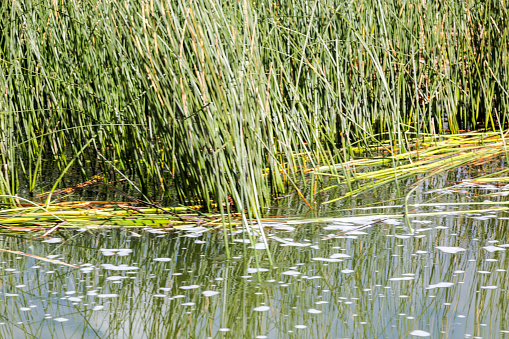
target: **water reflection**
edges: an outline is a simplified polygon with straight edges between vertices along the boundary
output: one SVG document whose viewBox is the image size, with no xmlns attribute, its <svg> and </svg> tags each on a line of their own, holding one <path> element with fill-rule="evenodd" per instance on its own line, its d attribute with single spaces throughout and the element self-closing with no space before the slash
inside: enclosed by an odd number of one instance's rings
<svg viewBox="0 0 509 339">
<path fill-rule="evenodd" d="M 506 212 L 498 212 L 460 214 L 446 213 L 411 220 L 416 232 L 410 235 L 402 218 L 390 217 L 372 227 L 339 236 L 334 235 L 374 220 L 368 217 L 344 218 L 301 224 L 297 222 L 268 224 L 268 250 L 261 239 L 254 247 L 249 241 L 247 231 L 236 230 L 235 238 L 229 244 L 233 259 L 227 260 L 222 234 L 214 231 L 199 233 L 175 233 L 121 230 L 61 233 L 52 237 L 59 240 L 31 239 L 25 236 L 1 238 L 1 246 L 78 265 L 76 269 L 13 254 L 1 253 L 1 308 L 0 337 L 79 338 L 222 338 L 386 338 L 440 336 L 451 338 L 480 337 L 501 337 L 509 333 L 507 280 L 508 261 L 505 250 L 509 247 Z M 446 210 L 452 206 L 430 206 L 427 211 Z M 270 264 L 267 251 L 271 252 L 274 265 Z"/>
</svg>

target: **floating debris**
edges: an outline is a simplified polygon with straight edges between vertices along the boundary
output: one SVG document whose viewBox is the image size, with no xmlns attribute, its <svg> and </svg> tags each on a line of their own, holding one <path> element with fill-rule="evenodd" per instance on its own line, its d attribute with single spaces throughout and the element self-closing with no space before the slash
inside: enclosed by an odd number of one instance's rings
<svg viewBox="0 0 509 339">
<path fill-rule="evenodd" d="M 441 282 L 436 284 L 432 285 L 429 285 L 429 286 L 425 288 L 428 289 L 443 288 L 447 288 L 450 287 L 454 285 L 454 283 L 448 282 Z"/>
<path fill-rule="evenodd" d="M 214 295 L 218 295 L 220 293 L 216 291 L 203 291 L 202 294 L 207 297 L 214 296 Z"/>
<path fill-rule="evenodd" d="M 412 330 L 414 331 L 410 332 L 410 335 L 418 337 L 427 337 L 431 336 L 431 333 L 421 330 Z"/>
<path fill-rule="evenodd" d="M 482 248 L 489 252 L 501 251 L 505 251 L 505 248 L 497 247 L 498 246 L 489 245 L 491 246 L 486 246 Z"/>
<path fill-rule="evenodd" d="M 280 274 L 292 276 L 297 276 L 301 274 L 302 273 L 297 271 L 291 270 L 283 272 Z"/>
<path fill-rule="evenodd" d="M 459 247 L 450 247 L 442 246 L 438 246 L 435 248 L 445 253 L 457 254 L 456 253 L 467 251 L 466 250 L 466 249 Z"/>
<path fill-rule="evenodd" d="M 269 311 L 270 309 L 270 307 L 268 306 L 258 306 L 260 307 L 256 307 L 252 310 L 262 312 Z"/>
<path fill-rule="evenodd" d="M 416 279 L 414 277 L 410 277 L 406 276 L 407 277 L 398 277 L 390 278 L 389 281 L 407 281 Z"/>
<path fill-rule="evenodd" d="M 49 243 L 53 244 L 54 243 L 58 243 L 62 242 L 62 239 L 60 238 L 52 238 L 42 241 L 44 243 Z"/>
<path fill-rule="evenodd" d="M 249 274 L 260 272 L 265 272 L 269 271 L 269 269 L 263 268 L 248 268 L 247 271 L 247 273 L 251 273 Z"/>
<path fill-rule="evenodd" d="M 102 267 L 107 270 L 127 271 L 132 270 L 137 270 L 140 268 L 135 266 L 130 266 L 126 264 L 121 264 L 117 266 L 112 264 L 101 264 Z"/>
</svg>

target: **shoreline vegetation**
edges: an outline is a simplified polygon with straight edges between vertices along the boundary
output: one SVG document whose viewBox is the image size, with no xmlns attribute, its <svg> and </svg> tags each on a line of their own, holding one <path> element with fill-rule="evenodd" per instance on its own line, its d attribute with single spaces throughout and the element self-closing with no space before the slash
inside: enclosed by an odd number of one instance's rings
<svg viewBox="0 0 509 339">
<path fill-rule="evenodd" d="M 211 226 L 263 220 L 262 210 L 273 202 L 272 198 L 295 193 L 310 209 L 317 209 L 316 193 L 347 186 L 346 193 L 319 203 L 331 203 L 389 183 L 415 178 L 412 185 L 400 187 L 401 205 L 408 217 L 415 185 L 433 175 L 464 166 L 481 164 L 497 158 L 508 158 L 505 129 L 509 104 L 508 40 L 507 5 L 498 1 L 364 1 L 348 2 L 292 0 L 284 1 L 121 1 L 77 0 L 44 2 L 8 0 L 0 4 L 0 77 L 1 81 L 0 148 L 1 157 L 0 190 L 5 207 L 0 212 L 0 220 L 4 228 L 62 228 L 85 221 L 102 226 L 106 219 L 137 226 L 136 214 L 168 225 L 207 224 Z M 104 184 L 126 180 L 138 199 L 156 205 L 141 207 L 119 204 L 106 207 L 99 202 L 57 202 L 52 193 L 93 180 L 99 173 Z M 176 215 L 161 217 L 162 210 L 147 197 L 156 193 L 162 200 L 202 206 L 202 210 L 218 214 L 196 214 L 178 206 L 167 209 Z M 19 198 L 31 200 L 49 187 L 49 194 L 34 208 L 18 203 Z M 479 180 L 505 180 L 503 167 L 490 178 L 479 174 Z M 82 180 L 65 185 L 70 171 Z"/>
</svg>

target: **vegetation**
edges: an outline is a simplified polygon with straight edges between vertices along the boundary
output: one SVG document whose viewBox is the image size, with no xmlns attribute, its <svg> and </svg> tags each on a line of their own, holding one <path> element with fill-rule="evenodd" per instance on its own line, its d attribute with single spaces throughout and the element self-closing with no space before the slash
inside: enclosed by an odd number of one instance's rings
<svg viewBox="0 0 509 339">
<path fill-rule="evenodd" d="M 29 193 L 39 193 L 50 170 L 43 160 L 54 159 L 61 173 L 51 184 L 54 191 L 70 168 L 77 166 L 85 181 L 102 172 L 108 180 L 116 180 L 119 172 L 136 181 L 144 195 L 162 189 L 170 198 L 175 192 L 184 204 L 202 203 L 210 209 L 214 202 L 223 213 L 233 207 L 257 214 L 273 195 L 306 185 L 305 172 L 309 169 L 348 163 L 360 151 L 372 157 L 380 150 L 388 150 L 393 170 L 409 157 L 397 156 L 416 149 L 423 137 L 469 129 L 493 129 L 505 127 L 509 95 L 507 4 L 497 1 L 372 1 L 337 2 L 328 0 L 236 1 L 109 1 L 105 0 L 33 1 L 8 0 L 0 3 L 0 79 L 1 83 L 0 148 L 1 157 L 0 186 L 4 195 L 13 196 L 26 184 Z M 337 165 L 339 182 L 348 184 L 353 193 L 358 188 L 343 166 Z"/>
</svg>

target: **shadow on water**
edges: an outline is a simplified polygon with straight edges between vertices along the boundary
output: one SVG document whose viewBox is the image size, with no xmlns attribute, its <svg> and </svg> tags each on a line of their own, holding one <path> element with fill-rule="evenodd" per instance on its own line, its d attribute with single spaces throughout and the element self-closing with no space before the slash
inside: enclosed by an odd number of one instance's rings
<svg viewBox="0 0 509 339">
<path fill-rule="evenodd" d="M 509 215 L 504 211 L 458 213 L 454 203 L 484 201 L 502 204 L 509 191 L 505 186 L 480 185 L 438 189 L 459 174 L 449 174 L 424 183 L 413 203 L 423 203 L 434 197 L 433 204 L 422 206 L 420 211 L 435 214 L 411 219 L 415 234 L 409 234 L 401 217 L 390 217 L 372 227 L 324 240 L 329 237 L 385 217 L 378 208 L 375 219 L 369 216 L 375 209 L 355 210 L 336 212 L 334 218 L 306 222 L 268 223 L 269 247 L 275 265 L 270 267 L 262 241 L 256 247 L 262 263 L 257 267 L 245 230 L 238 229 L 231 243 L 232 259 L 227 261 L 222 232 L 191 230 L 180 234 L 150 229 L 137 230 L 63 231 L 49 239 L 20 236 L 1 236 L 0 247 L 56 259 L 79 266 L 71 268 L 19 255 L 1 253 L 1 290 L 0 337 L 53 338 L 286 338 L 389 338 L 435 336 L 443 335 L 449 338 L 482 337 L 502 337 L 509 332 L 507 287 L 509 260 L 507 255 Z M 373 193 L 371 199 L 390 200 L 396 196 L 395 189 Z M 328 217 L 344 206 L 336 204 L 323 211 Z M 401 213 L 401 207 L 385 209 L 386 215 Z"/>
</svg>

